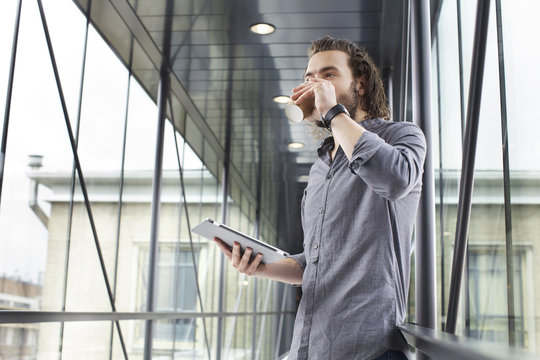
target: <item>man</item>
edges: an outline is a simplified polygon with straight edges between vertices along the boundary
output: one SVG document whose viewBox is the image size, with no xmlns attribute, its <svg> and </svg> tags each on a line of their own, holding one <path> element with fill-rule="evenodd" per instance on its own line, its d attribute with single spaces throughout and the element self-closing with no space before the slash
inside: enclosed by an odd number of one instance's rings
<svg viewBox="0 0 540 360">
<path fill-rule="evenodd" d="M 260 253 L 250 263 L 251 249 L 242 254 L 237 243 L 232 250 L 215 238 L 221 249 L 240 272 L 294 284 L 302 283 L 303 294 L 297 314 L 289 359 L 406 359 L 409 354 L 406 342 L 396 326 L 404 321 L 409 284 L 411 236 L 421 190 L 421 179 L 425 154 L 425 137 L 415 124 L 388 122 L 389 113 L 382 83 L 376 67 L 365 51 L 350 41 L 325 37 L 314 42 L 309 51 L 309 61 L 305 74 L 305 82 L 294 89 L 291 98 L 299 107 L 313 100 L 316 107 L 308 121 L 319 122 L 331 131 L 332 136 L 326 138 L 318 150 L 319 159 L 312 166 L 302 202 L 302 224 L 304 232 L 304 252 L 273 264 L 260 265 Z"/>
</svg>

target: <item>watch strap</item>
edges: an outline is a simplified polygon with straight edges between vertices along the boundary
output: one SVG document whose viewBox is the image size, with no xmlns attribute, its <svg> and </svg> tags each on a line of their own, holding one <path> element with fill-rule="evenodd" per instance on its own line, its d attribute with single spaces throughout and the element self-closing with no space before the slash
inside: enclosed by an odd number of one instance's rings
<svg viewBox="0 0 540 360">
<path fill-rule="evenodd" d="M 324 126 L 329 130 L 332 119 L 336 116 L 341 113 L 344 113 L 350 116 L 349 112 L 347 110 L 344 105 L 338 103 L 334 106 L 323 116 L 321 115 L 322 122 Z"/>
</svg>

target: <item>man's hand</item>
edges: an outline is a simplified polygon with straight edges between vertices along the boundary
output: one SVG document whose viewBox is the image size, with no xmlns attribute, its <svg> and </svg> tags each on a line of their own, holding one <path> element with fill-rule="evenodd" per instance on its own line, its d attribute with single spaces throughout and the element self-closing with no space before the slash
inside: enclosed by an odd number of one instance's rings
<svg viewBox="0 0 540 360">
<path fill-rule="evenodd" d="M 261 253 L 257 254 L 254 259 L 250 262 L 253 251 L 250 247 L 246 248 L 245 252 L 241 254 L 240 244 L 236 242 L 233 243 L 233 248 L 230 247 L 217 237 L 214 237 L 213 241 L 214 240 L 217 244 L 220 249 L 226 256 L 231 262 L 233 267 L 235 267 L 240 273 L 244 273 L 250 276 L 260 276 L 264 274 L 266 268 L 265 265 L 261 263 L 263 256 Z"/>
<path fill-rule="evenodd" d="M 233 248 L 230 247 L 218 238 L 214 237 L 214 241 L 216 242 L 220 249 L 227 257 L 235 268 L 240 272 L 252 276 L 266 278 L 290 284 L 302 284 L 303 270 L 299 263 L 290 257 L 273 263 L 265 264 L 261 263 L 263 255 L 259 253 L 250 263 L 250 259 L 253 252 L 251 248 L 247 248 L 243 255 L 241 253 L 240 244 L 235 242 Z"/>
<path fill-rule="evenodd" d="M 326 114 L 331 108 L 337 104 L 337 102 L 334 85 L 330 81 L 317 78 L 310 78 L 308 81 L 293 89 L 291 99 L 299 106 L 303 104 L 314 100 L 315 108 L 311 116 L 305 120 L 312 121 L 320 121 L 320 116 Z"/>
</svg>

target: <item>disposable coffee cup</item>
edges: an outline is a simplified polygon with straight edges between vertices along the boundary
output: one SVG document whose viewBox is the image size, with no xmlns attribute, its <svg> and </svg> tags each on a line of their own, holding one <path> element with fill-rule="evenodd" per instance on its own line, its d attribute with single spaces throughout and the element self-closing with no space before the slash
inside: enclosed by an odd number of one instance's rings
<svg viewBox="0 0 540 360">
<path fill-rule="evenodd" d="M 299 123 L 307 117 L 310 116 L 314 108 L 314 104 L 309 102 L 305 103 L 300 106 L 296 105 L 292 100 L 285 106 L 285 113 L 288 120 L 295 123 Z"/>
</svg>

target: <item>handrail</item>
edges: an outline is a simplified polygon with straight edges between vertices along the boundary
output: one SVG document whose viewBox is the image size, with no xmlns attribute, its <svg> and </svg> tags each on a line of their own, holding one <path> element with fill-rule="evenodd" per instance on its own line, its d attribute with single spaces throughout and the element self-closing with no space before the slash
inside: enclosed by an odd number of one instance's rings
<svg viewBox="0 0 540 360">
<path fill-rule="evenodd" d="M 220 312 L 211 313 L 189 312 L 74 312 L 52 311 L 30 311 L 9 310 L 5 311 L 0 311 L 0 324 L 13 323 L 31 323 L 54 322 L 91 321 L 113 321 L 136 320 L 165 320 L 199 318 L 215 318 L 244 316 L 257 316 L 287 314 L 294 314 L 294 311 L 242 312 Z"/>
<path fill-rule="evenodd" d="M 464 360 L 505 360 L 509 359 L 536 360 L 540 359 L 540 356 L 524 352 L 518 350 L 502 344 L 476 340 L 471 338 L 462 337 L 413 324 L 405 323 L 398 327 L 410 345 L 414 346 L 417 350 L 434 359 L 439 360 L 453 360 L 457 359 Z"/>
</svg>

